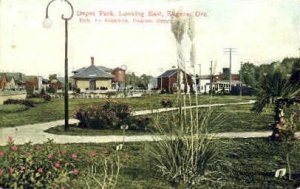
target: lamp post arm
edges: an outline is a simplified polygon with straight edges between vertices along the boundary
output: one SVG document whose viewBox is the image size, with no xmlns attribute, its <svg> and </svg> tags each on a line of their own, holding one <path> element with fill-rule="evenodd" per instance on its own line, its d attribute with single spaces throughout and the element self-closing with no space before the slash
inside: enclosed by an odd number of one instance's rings
<svg viewBox="0 0 300 189">
<path fill-rule="evenodd" d="M 56 0 L 51 0 L 48 4 L 46 8 L 46 18 L 48 18 L 49 17 L 48 12 L 50 4 L 51 4 Z"/>
<path fill-rule="evenodd" d="M 63 0 L 70 6 L 71 10 L 71 15 L 69 17 L 65 17 L 63 13 L 61 17 L 63 20 L 69 20 L 73 17 L 74 13 L 74 9 L 72 4 L 67 0 Z M 51 0 L 48 4 L 46 8 L 46 18 L 49 18 L 49 6 L 56 0 Z"/>
<path fill-rule="evenodd" d="M 64 20 L 69 20 L 73 17 L 74 13 L 74 9 L 71 3 L 67 0 L 64 1 L 70 6 L 71 10 L 71 15 L 69 17 L 65 17 L 63 13 L 62 16 L 61 18 Z"/>
</svg>

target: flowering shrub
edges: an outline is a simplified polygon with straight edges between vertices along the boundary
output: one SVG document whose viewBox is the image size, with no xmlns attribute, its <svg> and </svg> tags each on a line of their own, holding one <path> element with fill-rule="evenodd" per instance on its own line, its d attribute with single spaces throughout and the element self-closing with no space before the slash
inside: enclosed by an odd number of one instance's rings
<svg viewBox="0 0 300 189">
<path fill-rule="evenodd" d="M 67 153 L 62 151 L 58 148 L 56 148 L 50 140 L 43 145 L 32 145 L 28 143 L 22 146 L 18 146 L 14 144 L 13 139 L 10 137 L 8 141 L 8 145 L 0 148 L 0 188 L 49 188 L 53 188 L 62 187 L 66 186 L 66 182 L 77 177 L 80 173 L 80 171 L 75 165 L 77 162 L 77 155 Z"/>
<path fill-rule="evenodd" d="M 128 125 L 130 130 L 147 130 L 148 126 L 150 122 L 150 118 L 146 117 L 135 117 L 131 116 L 131 108 L 127 104 L 114 102 L 112 101 L 108 101 L 102 105 L 97 105 L 91 106 L 84 108 L 78 108 L 75 113 L 75 117 L 79 120 L 79 127 L 87 128 L 102 129 L 112 128 L 113 129 L 120 129 L 120 125 Z"/>
<path fill-rule="evenodd" d="M 171 99 L 165 98 L 161 100 L 161 105 L 166 108 L 168 107 L 172 107 L 172 101 L 170 100 Z"/>
<path fill-rule="evenodd" d="M 279 141 L 283 140 L 287 140 L 292 139 L 295 137 L 294 135 L 297 130 L 297 126 L 298 128 L 300 125 L 300 111 L 294 108 L 292 108 L 289 110 L 287 109 L 285 114 L 280 117 L 278 121 L 275 122 L 272 126 L 273 133 L 271 137 L 272 140 L 279 140 Z"/>
<path fill-rule="evenodd" d="M 127 104 L 114 102 L 110 101 L 106 101 L 103 105 L 97 105 L 89 106 L 85 108 L 78 108 L 75 113 L 75 117 L 79 120 L 79 126 L 82 127 L 87 127 L 99 129 L 110 128 L 119 128 L 119 126 L 127 122 L 129 117 L 130 117 L 131 109 Z"/>
</svg>

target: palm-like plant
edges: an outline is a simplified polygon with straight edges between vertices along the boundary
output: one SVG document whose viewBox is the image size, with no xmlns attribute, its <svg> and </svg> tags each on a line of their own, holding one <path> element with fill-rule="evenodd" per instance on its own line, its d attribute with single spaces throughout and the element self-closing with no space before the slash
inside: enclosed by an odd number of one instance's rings
<svg viewBox="0 0 300 189">
<path fill-rule="evenodd" d="M 298 79 L 297 74 L 299 76 L 300 69 L 289 77 L 278 70 L 274 70 L 276 71 L 270 73 L 262 78 L 258 84 L 256 88 L 256 94 L 257 98 L 252 110 L 259 113 L 262 112 L 265 107 L 270 104 L 274 106 L 274 119 L 275 123 L 273 125 L 273 133 L 271 137 L 273 139 L 282 139 L 282 135 L 283 136 L 287 137 L 287 132 L 291 136 L 295 135 L 294 134 L 293 126 L 289 124 L 284 112 L 284 109 L 296 103 L 300 103 L 300 83 Z M 284 123 L 288 128 L 286 133 L 282 133 L 281 127 Z"/>
</svg>

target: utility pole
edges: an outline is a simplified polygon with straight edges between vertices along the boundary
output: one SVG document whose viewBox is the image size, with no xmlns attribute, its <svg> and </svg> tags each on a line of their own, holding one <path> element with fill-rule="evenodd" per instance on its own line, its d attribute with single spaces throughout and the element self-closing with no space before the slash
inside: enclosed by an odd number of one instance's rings
<svg viewBox="0 0 300 189">
<path fill-rule="evenodd" d="M 212 71 L 212 67 L 213 61 L 211 61 L 210 72 L 210 92 L 212 95 L 212 86 L 213 78 Z"/>
<path fill-rule="evenodd" d="M 240 83 L 240 97 L 242 97 L 242 68 L 243 62 L 241 62 L 240 65 L 241 65 L 240 68 L 240 77 L 239 75 L 240 79 L 239 77 Z"/>
<path fill-rule="evenodd" d="M 232 74 L 231 76 L 232 72 L 232 53 L 234 52 L 235 48 L 225 48 L 225 53 L 229 53 L 229 93 L 231 93 L 232 86 L 231 82 L 232 84 Z"/>
<path fill-rule="evenodd" d="M 201 94 L 201 64 L 198 64 L 199 68 L 199 80 L 198 84 L 199 86 L 199 94 Z"/>
</svg>

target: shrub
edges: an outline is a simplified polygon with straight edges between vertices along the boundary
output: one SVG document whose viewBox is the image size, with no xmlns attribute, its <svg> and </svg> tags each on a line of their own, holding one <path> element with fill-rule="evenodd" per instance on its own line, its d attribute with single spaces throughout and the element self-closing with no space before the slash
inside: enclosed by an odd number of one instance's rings
<svg viewBox="0 0 300 189">
<path fill-rule="evenodd" d="M 79 121 L 79 126 L 82 127 L 89 127 L 97 129 L 110 128 L 119 128 L 122 124 L 126 123 L 126 122 L 130 115 L 131 110 L 127 104 L 114 102 L 110 101 L 106 101 L 103 105 L 99 105 L 91 106 L 84 108 L 78 108 L 76 112 L 75 111 L 75 116 Z"/>
<path fill-rule="evenodd" d="M 100 89 L 101 90 L 108 90 L 108 88 L 106 87 L 101 86 Z"/>
<path fill-rule="evenodd" d="M 50 87 L 46 89 L 47 93 L 52 93 L 52 94 L 56 93 L 57 90 L 53 87 Z"/>
<path fill-rule="evenodd" d="M 16 104 L 10 104 L 8 105 L 4 105 L 0 106 L 0 112 L 7 113 L 11 113 L 24 111 L 28 110 L 28 107 L 24 105 Z"/>
<path fill-rule="evenodd" d="M 161 104 L 164 108 L 171 107 L 172 107 L 172 101 L 170 99 L 166 98 L 165 98 L 161 100 Z"/>
<path fill-rule="evenodd" d="M 127 104 L 123 103 L 119 103 L 111 101 L 107 101 L 102 105 L 97 105 L 86 107 L 78 108 L 75 113 L 75 118 L 79 120 L 79 127 L 85 128 L 102 129 L 120 129 L 120 126 L 125 124 L 129 126 L 128 130 L 147 130 L 150 123 L 150 118 L 145 116 L 134 117 L 130 115 L 131 113 L 131 108 Z"/>
<path fill-rule="evenodd" d="M 28 143 L 22 146 L 15 145 L 12 138 L 10 137 L 8 145 L 2 148 L 0 152 L 0 187 L 7 188 L 56 188 L 66 186 L 66 183 L 72 179 L 76 178 L 80 173 L 79 169 L 74 165 L 79 161 L 68 153 L 60 151 L 60 148 L 57 148 L 50 140 L 43 145 L 32 145 Z"/>
<path fill-rule="evenodd" d="M 33 101 L 29 100 L 15 99 L 9 99 L 3 102 L 4 105 L 9 104 L 22 104 L 28 107 L 34 107 L 34 105 Z"/>
</svg>

